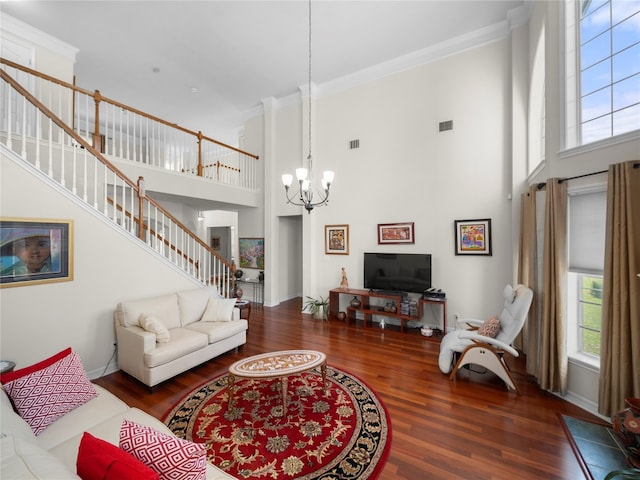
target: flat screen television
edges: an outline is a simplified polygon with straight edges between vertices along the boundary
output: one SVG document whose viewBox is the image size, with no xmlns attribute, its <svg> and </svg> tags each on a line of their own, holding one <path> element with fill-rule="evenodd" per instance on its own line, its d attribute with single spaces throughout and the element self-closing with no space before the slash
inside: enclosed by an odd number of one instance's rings
<svg viewBox="0 0 640 480">
<path fill-rule="evenodd" d="M 430 254 L 405 254 L 383 253 L 364 253 L 364 288 L 374 290 L 421 293 L 431 287 L 431 269 L 432 263 Z"/>
</svg>

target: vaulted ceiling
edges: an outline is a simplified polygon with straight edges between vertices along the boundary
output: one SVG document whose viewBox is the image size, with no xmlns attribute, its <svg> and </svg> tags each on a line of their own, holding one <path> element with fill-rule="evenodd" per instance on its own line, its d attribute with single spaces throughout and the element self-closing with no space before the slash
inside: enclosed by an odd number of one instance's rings
<svg viewBox="0 0 640 480">
<path fill-rule="evenodd" d="M 244 118 L 268 97 L 280 99 L 296 93 L 309 81 L 309 4 L 306 0 L 271 1 L 36 1 L 0 1 L 0 10 L 77 48 L 76 84 L 90 90 L 99 89 L 103 95 L 232 144 L 237 144 L 237 132 Z M 335 1 L 314 0 L 311 5 L 312 50 L 311 74 L 313 83 L 321 87 L 357 74 L 382 75 L 391 68 L 401 68 L 422 52 L 468 39 L 507 23 L 511 11 L 526 4 L 524 0 Z M 397 58 L 406 58 L 407 62 L 397 62 Z M 396 67 L 380 68 L 392 64 Z"/>
</svg>

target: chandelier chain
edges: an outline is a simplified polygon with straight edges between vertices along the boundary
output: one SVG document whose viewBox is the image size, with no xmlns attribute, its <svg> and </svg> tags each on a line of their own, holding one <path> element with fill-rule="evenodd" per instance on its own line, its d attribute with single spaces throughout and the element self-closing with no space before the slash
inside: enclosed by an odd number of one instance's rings
<svg viewBox="0 0 640 480">
<path fill-rule="evenodd" d="M 311 91 L 312 65 L 312 34 L 311 30 L 312 26 L 311 7 L 311 0 L 309 0 L 308 17 L 309 15 L 308 42 L 308 100 L 309 104 L 308 109 L 308 157 L 310 163 L 309 168 L 311 169 L 312 165 L 311 164 L 312 160 L 311 155 L 312 148 L 311 150 L 312 139 L 311 141 L 312 131 L 311 125 L 312 113 L 311 111 L 312 107 Z"/>
</svg>

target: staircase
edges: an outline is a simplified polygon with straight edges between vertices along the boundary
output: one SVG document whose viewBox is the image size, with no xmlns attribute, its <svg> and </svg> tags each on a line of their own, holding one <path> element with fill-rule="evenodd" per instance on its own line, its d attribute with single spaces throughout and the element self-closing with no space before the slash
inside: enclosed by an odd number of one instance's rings
<svg viewBox="0 0 640 480">
<path fill-rule="evenodd" d="M 223 295 L 230 296 L 233 287 L 235 267 L 222 258 L 197 236 L 146 193 L 144 177 L 131 180 L 109 160 L 108 156 L 188 176 L 196 176 L 211 184 L 253 191 L 257 190 L 256 164 L 258 157 L 143 113 L 101 96 L 99 92 L 92 93 L 0 58 L 0 146 L 3 156 L 18 156 L 33 168 L 86 204 L 95 215 L 102 216 L 128 233 L 134 241 L 142 242 L 203 284 L 216 286 Z"/>
</svg>

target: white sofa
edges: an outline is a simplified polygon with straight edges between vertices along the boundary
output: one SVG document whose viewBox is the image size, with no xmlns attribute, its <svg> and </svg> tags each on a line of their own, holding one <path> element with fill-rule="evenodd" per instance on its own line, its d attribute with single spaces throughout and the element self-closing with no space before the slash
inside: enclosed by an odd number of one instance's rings
<svg viewBox="0 0 640 480">
<path fill-rule="evenodd" d="M 85 431 L 105 441 L 118 445 L 120 429 L 124 418 L 148 426 L 162 433 L 172 435 L 171 431 L 160 421 L 136 408 L 131 408 L 115 396 L 103 388 L 93 384 L 99 395 L 55 421 L 36 437 L 28 424 L 13 410 L 10 399 L 3 389 L 0 393 L 0 478 L 9 480 L 32 479 L 48 479 L 55 480 L 78 479 L 76 472 L 76 463 L 79 445 Z M 207 479 L 212 480 L 235 479 L 211 464 L 207 464 Z"/>
<path fill-rule="evenodd" d="M 206 361 L 245 344 L 248 322 L 240 317 L 239 308 L 228 307 L 236 300 L 223 298 L 214 287 L 203 287 L 145 299 L 121 302 L 117 307 L 115 313 L 115 321 L 119 368 L 150 387 L 170 378 Z M 152 316 L 168 329 L 169 339 L 166 343 L 159 343 L 157 334 L 142 327 L 144 318 Z M 219 304 L 217 317 L 215 310 Z"/>
</svg>

